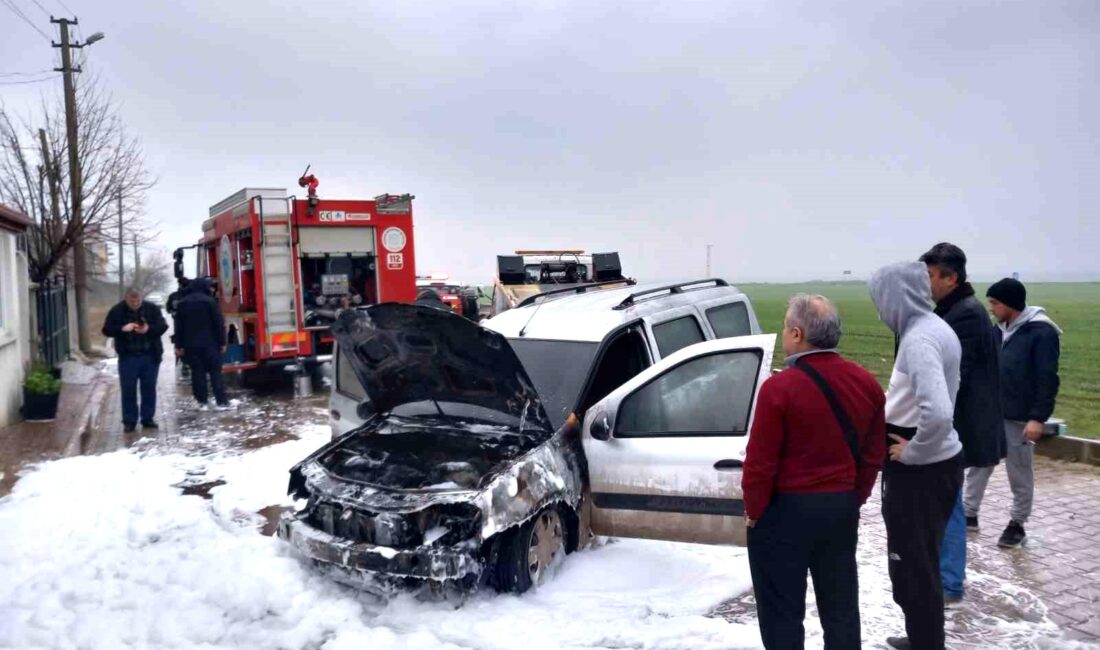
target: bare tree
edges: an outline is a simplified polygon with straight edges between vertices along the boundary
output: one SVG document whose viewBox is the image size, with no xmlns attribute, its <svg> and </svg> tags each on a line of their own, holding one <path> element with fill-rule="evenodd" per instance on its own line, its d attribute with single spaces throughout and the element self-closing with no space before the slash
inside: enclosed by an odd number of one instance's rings
<svg viewBox="0 0 1100 650">
<path fill-rule="evenodd" d="M 175 284 L 172 261 L 167 253 L 160 249 L 156 249 L 149 254 L 141 257 L 140 266 L 132 265 L 124 269 L 124 286 L 136 288 L 146 295 L 153 293 L 163 293 L 169 291 Z"/>
<path fill-rule="evenodd" d="M 67 165 L 58 162 L 65 160 L 66 140 L 63 102 L 59 99 L 43 100 L 40 114 L 34 122 L 15 118 L 0 105 L 0 201 L 15 207 L 32 218 L 33 224 L 26 236 L 31 279 L 42 281 L 63 270 L 66 257 L 78 243 L 110 240 L 121 218 L 125 229 L 136 229 L 147 192 L 155 182 L 145 167 L 143 151 L 139 141 L 127 134 L 110 96 L 103 92 L 96 77 L 85 75 L 86 83 L 78 88 L 77 105 L 79 129 L 78 153 L 83 177 L 81 192 L 82 217 L 72 220 Z M 117 207 L 121 200 L 121 216 Z"/>
</svg>

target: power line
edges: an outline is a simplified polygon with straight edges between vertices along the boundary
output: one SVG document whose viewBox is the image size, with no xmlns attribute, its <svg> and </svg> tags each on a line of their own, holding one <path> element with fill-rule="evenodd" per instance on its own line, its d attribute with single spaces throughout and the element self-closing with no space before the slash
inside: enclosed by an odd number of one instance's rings
<svg viewBox="0 0 1100 650">
<path fill-rule="evenodd" d="M 41 35 L 48 41 L 51 40 L 49 36 L 30 20 L 17 6 L 13 4 L 11 0 L 0 0 L 14 13 Z"/>
<path fill-rule="evenodd" d="M 32 0 L 33 3 L 48 17 L 52 18 L 52 14 L 37 0 Z"/>
<path fill-rule="evenodd" d="M 39 79 L 15 81 L 0 81 L 0 85 L 8 86 L 13 85 L 23 85 L 40 83 L 54 80 L 60 77 L 62 75 L 52 75 L 54 76 Z"/>
<path fill-rule="evenodd" d="M 12 72 L 0 73 L 0 77 L 25 76 L 37 76 L 43 74 L 47 74 L 53 72 L 53 70 L 40 70 L 42 71 L 28 72 Z"/>
<path fill-rule="evenodd" d="M 67 6 L 63 0 L 58 0 L 59 4 L 64 8 L 69 15 L 75 16 L 75 12 L 74 12 Z"/>
</svg>

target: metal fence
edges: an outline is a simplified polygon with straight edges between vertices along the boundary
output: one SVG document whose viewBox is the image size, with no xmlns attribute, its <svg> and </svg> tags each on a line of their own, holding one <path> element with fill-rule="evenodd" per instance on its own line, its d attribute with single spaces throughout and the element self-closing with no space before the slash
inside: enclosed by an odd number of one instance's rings
<svg viewBox="0 0 1100 650">
<path fill-rule="evenodd" d="M 70 348 L 67 290 L 66 282 L 63 276 L 40 282 L 35 292 L 37 314 L 38 336 L 42 361 L 51 367 L 57 367 L 69 357 Z"/>
</svg>

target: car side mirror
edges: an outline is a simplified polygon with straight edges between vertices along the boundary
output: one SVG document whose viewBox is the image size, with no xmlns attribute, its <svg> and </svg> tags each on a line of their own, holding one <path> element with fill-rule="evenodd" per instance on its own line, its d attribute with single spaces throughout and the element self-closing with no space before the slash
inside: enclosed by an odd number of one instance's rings
<svg viewBox="0 0 1100 650">
<path fill-rule="evenodd" d="M 600 441 L 608 441 L 610 438 L 610 424 L 608 418 L 605 414 L 601 414 L 590 426 L 590 433 L 593 438 Z"/>
</svg>

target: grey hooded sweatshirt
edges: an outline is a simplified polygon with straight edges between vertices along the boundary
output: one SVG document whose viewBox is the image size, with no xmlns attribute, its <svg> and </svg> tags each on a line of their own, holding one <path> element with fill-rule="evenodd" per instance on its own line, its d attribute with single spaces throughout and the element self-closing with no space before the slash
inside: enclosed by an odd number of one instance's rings
<svg viewBox="0 0 1100 650">
<path fill-rule="evenodd" d="M 869 283 L 871 297 L 881 318 L 891 330 L 901 338 L 887 394 L 886 420 L 889 425 L 916 430 L 899 461 L 907 465 L 926 465 L 950 459 L 962 451 L 962 446 L 953 425 L 954 405 L 960 379 L 961 347 L 955 331 L 932 312 L 930 282 L 926 265 L 920 262 L 905 262 L 884 267 L 874 274 Z"/>
</svg>

